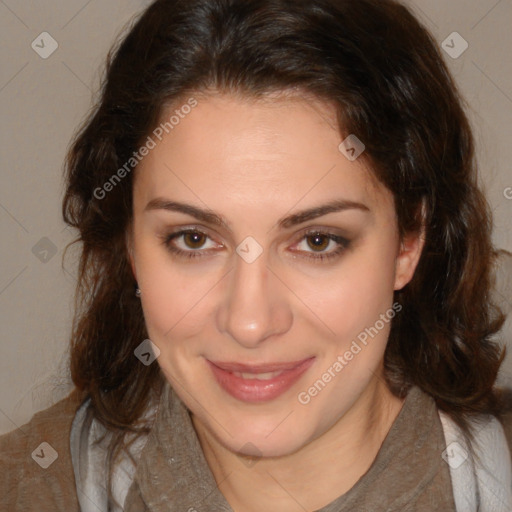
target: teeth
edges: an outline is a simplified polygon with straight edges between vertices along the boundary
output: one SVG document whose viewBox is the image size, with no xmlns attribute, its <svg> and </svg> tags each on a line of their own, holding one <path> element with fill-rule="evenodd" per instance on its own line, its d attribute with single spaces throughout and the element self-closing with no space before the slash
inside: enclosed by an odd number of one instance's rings
<svg viewBox="0 0 512 512">
<path fill-rule="evenodd" d="M 283 371 L 274 371 L 276 372 L 258 373 L 260 374 L 249 373 L 237 372 L 233 372 L 234 375 L 241 378 L 246 379 L 269 380 L 283 373 Z"/>
</svg>

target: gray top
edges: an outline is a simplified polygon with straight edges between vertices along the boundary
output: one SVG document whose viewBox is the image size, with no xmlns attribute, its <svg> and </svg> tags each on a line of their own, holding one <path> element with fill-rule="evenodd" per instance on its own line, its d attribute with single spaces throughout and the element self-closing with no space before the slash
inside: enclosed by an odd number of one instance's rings
<svg viewBox="0 0 512 512">
<path fill-rule="evenodd" d="M 441 510 L 445 512 L 455 511 L 449 468 L 443 459 L 442 454 L 446 447 L 442 426 L 434 401 L 418 388 L 413 387 L 408 394 L 402 409 L 392 426 L 376 458 L 370 468 L 351 489 L 318 512 L 370 512 L 424 511 Z M 188 511 L 201 512 L 220 511 L 233 511 L 218 488 L 204 456 L 188 410 L 168 384 L 164 390 L 153 427 L 141 452 L 132 483 L 127 494 L 124 511 L 129 512 L 150 512 Z"/>
</svg>

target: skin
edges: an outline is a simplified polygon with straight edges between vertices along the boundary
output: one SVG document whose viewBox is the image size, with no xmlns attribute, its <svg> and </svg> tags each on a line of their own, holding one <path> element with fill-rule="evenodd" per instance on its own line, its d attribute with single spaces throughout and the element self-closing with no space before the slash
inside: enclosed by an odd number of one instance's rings
<svg viewBox="0 0 512 512">
<path fill-rule="evenodd" d="M 140 163 L 134 180 L 133 223 L 127 239 L 134 274 L 142 293 L 141 300 L 149 336 L 161 351 L 158 364 L 192 414 L 193 423 L 209 465 L 221 490 L 236 512 L 317 510 L 350 489 L 370 466 L 404 402 L 390 394 L 382 376 L 382 361 L 389 333 L 389 323 L 306 405 L 297 400 L 347 350 L 358 334 L 374 324 L 393 305 L 393 293 L 411 280 L 423 246 L 421 236 L 412 235 L 400 241 L 392 194 L 374 179 L 362 157 L 351 163 L 338 149 L 341 138 L 332 106 L 319 100 L 285 94 L 256 100 L 230 95 L 213 94 L 199 98 L 199 103 Z M 289 390 L 273 400 L 257 404 L 243 402 L 226 393 L 216 381 L 205 359 L 251 364 L 296 361 L 313 357 L 314 363 Z M 327 214 L 295 226 L 279 227 L 280 218 L 339 199 L 362 203 L 368 210 L 351 209 Z M 145 207 L 156 198 L 181 202 L 218 213 L 227 222 L 227 227 L 206 223 L 184 213 Z M 170 252 L 165 244 L 167 235 L 185 228 L 200 230 L 208 236 L 174 238 L 168 245 L 204 256 L 189 259 Z M 264 251 L 253 263 L 247 263 L 235 250 L 250 235 Z M 350 241 L 345 247 L 322 237 L 320 250 L 305 233 L 312 230 L 339 235 Z M 327 260 L 313 259 L 320 252 L 333 254 L 341 246 L 341 253 Z"/>
</svg>

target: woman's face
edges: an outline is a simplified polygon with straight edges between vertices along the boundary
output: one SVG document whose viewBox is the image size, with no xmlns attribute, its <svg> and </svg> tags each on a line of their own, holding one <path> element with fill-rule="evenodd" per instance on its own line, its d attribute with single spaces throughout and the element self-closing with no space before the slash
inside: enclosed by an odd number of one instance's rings
<svg viewBox="0 0 512 512">
<path fill-rule="evenodd" d="M 351 162 L 338 148 L 342 140 L 337 129 L 333 108 L 324 102 L 286 97 L 255 101 L 224 95 L 204 97 L 163 134 L 139 165 L 134 184 L 134 223 L 129 239 L 134 273 L 142 293 L 141 299 L 149 337 L 159 350 L 158 364 L 199 425 L 231 451 L 255 455 L 275 456 L 293 453 L 350 416 L 357 423 L 357 412 L 370 393 L 383 387 L 382 362 L 392 317 L 399 314 L 400 306 L 393 304 L 393 291 L 401 288 L 411 279 L 421 247 L 417 239 L 399 241 L 392 194 L 372 179 L 361 157 Z"/>
</svg>

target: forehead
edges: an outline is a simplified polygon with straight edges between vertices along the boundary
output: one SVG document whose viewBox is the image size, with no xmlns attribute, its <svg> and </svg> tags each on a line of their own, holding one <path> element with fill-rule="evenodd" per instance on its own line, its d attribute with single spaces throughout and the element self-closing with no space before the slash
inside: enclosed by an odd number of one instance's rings
<svg viewBox="0 0 512 512">
<path fill-rule="evenodd" d="M 286 95 L 257 99 L 218 94 L 197 97 L 197 106 L 181 110 L 180 106 L 187 103 L 186 99 L 166 109 L 161 118 L 163 133 L 160 140 L 153 135 L 156 145 L 137 167 L 134 195 L 147 202 L 157 196 L 169 196 L 174 199 L 178 195 L 202 201 L 213 209 L 225 205 L 225 199 L 229 197 L 230 205 L 258 205 L 261 209 L 278 207 L 289 208 L 300 202 L 304 208 L 321 201 L 339 199 L 376 201 L 387 192 L 373 177 L 362 157 L 352 162 L 338 149 L 342 141 L 334 105 L 311 97 Z M 173 123 L 165 125 L 173 115 Z"/>
</svg>

